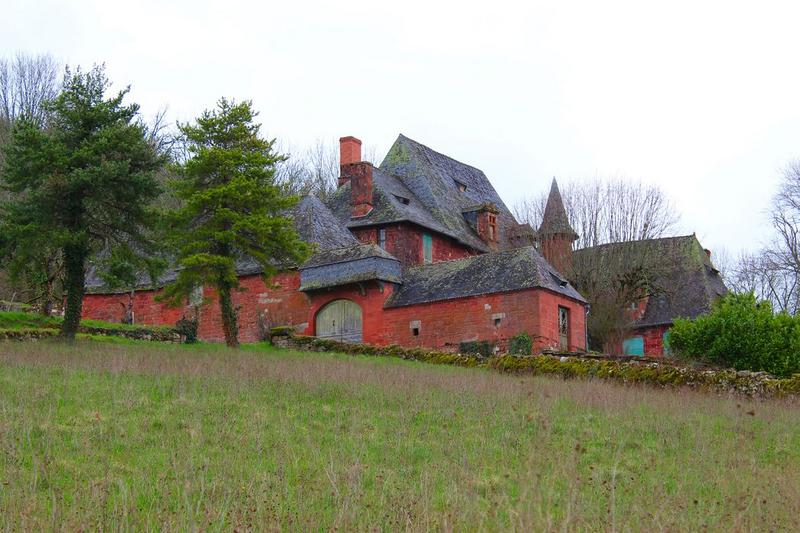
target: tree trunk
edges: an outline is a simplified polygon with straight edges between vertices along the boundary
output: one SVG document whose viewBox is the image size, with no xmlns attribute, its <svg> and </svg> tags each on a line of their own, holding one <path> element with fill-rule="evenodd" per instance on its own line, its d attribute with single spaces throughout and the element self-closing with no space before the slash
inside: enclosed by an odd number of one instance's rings
<svg viewBox="0 0 800 533">
<path fill-rule="evenodd" d="M 85 289 L 85 273 L 84 269 L 86 252 L 80 245 L 69 245 L 64 248 L 66 303 L 61 335 L 67 340 L 74 340 L 79 327 L 82 310 L 82 301 Z"/>
<path fill-rule="evenodd" d="M 238 336 L 238 329 L 236 312 L 233 306 L 231 295 L 231 288 L 226 285 L 223 281 L 218 288 L 222 324 L 227 346 L 234 348 L 239 347 Z"/>
</svg>

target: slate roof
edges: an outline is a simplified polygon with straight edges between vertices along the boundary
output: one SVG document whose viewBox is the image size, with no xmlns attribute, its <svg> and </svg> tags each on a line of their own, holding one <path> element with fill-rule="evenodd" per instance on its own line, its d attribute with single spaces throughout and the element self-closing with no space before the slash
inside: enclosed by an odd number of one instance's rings
<svg viewBox="0 0 800 533">
<path fill-rule="evenodd" d="M 351 186 L 350 182 L 338 188 L 327 201 L 327 205 L 337 218 L 339 224 L 351 228 L 363 227 L 405 221 L 411 222 L 444 234 L 458 240 L 458 235 L 439 223 L 417 197 L 397 178 L 377 168 L 373 168 L 373 210 L 366 216 L 351 220 Z M 401 198 L 409 201 L 405 204 Z"/>
<path fill-rule="evenodd" d="M 317 251 L 308 261 L 313 261 L 316 256 L 328 250 L 356 245 L 360 242 L 344 227 L 340 223 L 336 216 L 317 198 L 313 196 L 304 196 L 291 211 L 291 215 L 294 219 L 296 228 L 301 239 L 308 243 L 314 244 Z M 91 265 L 87 272 L 86 283 L 87 293 L 99 293 L 120 292 L 122 291 L 108 289 L 100 276 L 95 265 Z M 250 275 L 262 273 L 263 269 L 258 263 L 249 258 L 241 258 L 236 262 L 237 274 L 242 275 Z M 177 274 L 177 269 L 167 269 L 158 279 L 155 286 L 160 288 L 176 280 Z M 136 289 L 151 289 L 153 285 L 146 273 L 141 273 L 137 278 Z"/>
<path fill-rule="evenodd" d="M 555 178 L 553 178 L 550 191 L 543 216 L 542 222 L 539 229 L 539 236 L 547 236 L 561 234 L 577 239 L 578 235 L 570 225 L 561 195 Z"/>
<path fill-rule="evenodd" d="M 301 281 L 300 290 L 306 291 L 346 285 L 369 280 L 377 280 L 397 283 L 401 282 L 402 276 L 400 262 L 390 254 L 375 244 L 360 244 L 344 248 L 328 250 L 316 254 L 300 268 Z"/>
<path fill-rule="evenodd" d="M 478 251 L 490 251 L 489 247 L 477 234 L 464 217 L 463 212 L 480 205 L 490 203 L 498 209 L 499 250 L 512 248 L 511 237 L 520 233 L 519 225 L 482 171 L 439 153 L 401 134 L 390 149 L 379 168 L 374 169 L 373 176 L 374 195 L 372 212 L 367 216 L 351 221 L 349 204 L 350 192 L 349 184 L 339 188 L 329 200 L 328 205 L 344 224 L 351 228 L 401 221 L 409 221 L 451 237 L 461 243 Z M 409 200 L 407 205 L 398 200 L 398 196 Z"/>
<path fill-rule="evenodd" d="M 717 270 L 694 234 L 690 235 L 602 245 L 575 251 L 575 261 L 596 260 L 603 254 L 613 254 L 618 253 L 634 255 L 646 254 L 657 259 L 660 266 L 656 271 L 656 277 L 654 281 L 655 293 L 650 295 L 644 315 L 633 325 L 640 327 L 672 324 L 675 318 L 694 318 L 709 311 L 714 300 L 726 294 L 728 290 Z"/>
<path fill-rule="evenodd" d="M 581 302 L 586 301 L 573 287 L 556 272 L 533 246 L 483 254 L 463 259 L 436 263 L 408 268 L 404 273 L 402 286 L 388 300 L 386 307 L 395 307 L 531 288 L 545 288 Z"/>
</svg>

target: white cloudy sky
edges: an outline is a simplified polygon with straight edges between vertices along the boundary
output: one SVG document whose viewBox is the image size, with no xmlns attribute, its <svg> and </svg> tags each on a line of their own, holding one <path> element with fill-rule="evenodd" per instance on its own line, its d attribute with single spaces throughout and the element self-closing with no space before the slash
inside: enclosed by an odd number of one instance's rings
<svg viewBox="0 0 800 533">
<path fill-rule="evenodd" d="M 658 184 L 670 194 L 682 216 L 682 233 L 696 232 L 706 246 L 734 251 L 755 247 L 768 233 L 764 212 L 786 162 L 800 156 L 799 2 L 676 1 L 505 1 L 300 1 L 184 0 L 107 1 L 4 0 L 0 22 L 0 54 L 48 52 L 70 65 L 106 62 L 110 77 L 119 86 L 132 84 L 132 95 L 148 115 L 167 105 L 172 119 L 188 120 L 223 96 L 253 99 L 267 132 L 297 146 L 353 134 L 383 153 L 399 132 L 485 171 L 509 206 L 520 196 L 546 190 L 552 175 L 564 180 L 616 175 Z"/>
</svg>

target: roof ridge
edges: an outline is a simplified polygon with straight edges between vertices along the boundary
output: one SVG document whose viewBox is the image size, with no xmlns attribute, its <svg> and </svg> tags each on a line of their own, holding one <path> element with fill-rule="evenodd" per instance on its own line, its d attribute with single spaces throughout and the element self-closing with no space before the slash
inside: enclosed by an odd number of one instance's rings
<svg viewBox="0 0 800 533">
<path fill-rule="evenodd" d="M 447 155 L 432 148 L 401 133 L 400 133 L 398 137 L 401 137 L 422 148 L 426 150 L 434 153 L 440 156 L 448 159 L 466 167 L 483 172 L 482 170 L 476 167 Z"/>
</svg>

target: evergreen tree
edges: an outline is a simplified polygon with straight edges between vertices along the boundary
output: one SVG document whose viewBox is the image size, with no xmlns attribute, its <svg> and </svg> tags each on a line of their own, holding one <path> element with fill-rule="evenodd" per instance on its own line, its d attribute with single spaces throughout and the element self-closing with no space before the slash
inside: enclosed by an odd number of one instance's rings
<svg viewBox="0 0 800 533">
<path fill-rule="evenodd" d="M 73 339 L 79 325 L 85 286 L 85 272 L 89 261 L 99 253 L 122 248 L 142 252 L 146 250 L 145 230 L 154 219 L 148 205 L 160 192 L 153 173 L 165 163 L 147 142 L 144 125 L 137 119 L 139 107 L 135 104 L 122 104 L 129 87 L 106 99 L 105 95 L 110 84 L 101 66 L 86 72 L 67 70 L 61 92 L 47 106 L 49 122 L 45 129 L 25 118 L 15 123 L 11 144 L 6 151 L 4 180 L 13 197 L 1 205 L 0 218 L 4 256 L 22 260 L 45 243 L 61 251 L 64 267 L 64 284 L 66 304 L 62 333 L 65 338 Z"/>
<path fill-rule="evenodd" d="M 236 266 L 238 260 L 250 258 L 262 266 L 265 277 L 274 274 L 277 268 L 302 263 L 309 249 L 299 238 L 287 212 L 298 201 L 297 197 L 284 194 L 275 179 L 275 165 L 285 158 L 273 151 L 273 142 L 259 138 L 260 125 L 253 123 L 256 116 L 249 101 L 237 104 L 221 98 L 215 110 L 204 112 L 194 124 L 179 125 L 189 155 L 188 159 L 176 168 L 177 178 L 174 183 L 176 195 L 184 203 L 172 213 L 168 243 L 177 254 L 178 275 L 176 281 L 166 288 L 165 297 L 178 305 L 198 286 L 206 285 L 214 288 L 218 296 L 223 327 L 227 346 L 238 347 L 237 311 L 232 302 L 232 291 L 239 288 Z"/>
</svg>

